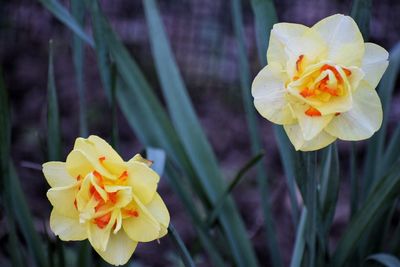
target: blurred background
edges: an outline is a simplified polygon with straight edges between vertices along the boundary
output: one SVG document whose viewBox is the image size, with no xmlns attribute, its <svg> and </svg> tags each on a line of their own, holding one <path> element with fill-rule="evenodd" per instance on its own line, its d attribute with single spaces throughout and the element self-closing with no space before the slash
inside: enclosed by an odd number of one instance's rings
<svg viewBox="0 0 400 267">
<path fill-rule="evenodd" d="M 74 140 L 79 134 L 78 95 L 71 50 L 72 33 L 43 7 L 38 2 L 30 0 L 2 1 L 0 3 L 0 61 L 9 95 L 12 109 L 12 154 L 39 231 L 44 232 L 50 213 L 50 205 L 45 196 L 48 187 L 40 170 L 35 169 L 45 161 L 46 119 L 48 48 L 49 39 L 53 39 L 55 51 L 55 73 L 60 109 L 64 158 L 72 148 Z M 159 6 L 172 48 L 200 120 L 214 148 L 226 179 L 231 179 L 236 172 L 251 156 L 249 139 L 241 98 L 237 46 L 230 13 L 230 1 L 218 0 L 158 0 Z M 102 7 L 114 28 L 142 69 L 153 87 L 158 90 L 159 86 L 151 52 L 143 7 L 140 0 L 102 1 Z M 295 235 L 291 222 L 289 199 L 279 157 L 270 123 L 260 118 L 260 125 L 266 154 L 265 161 L 270 171 L 270 199 L 277 226 L 278 240 L 286 266 L 289 262 Z M 111 136 L 111 116 L 96 65 L 96 56 L 92 49 L 85 48 L 85 79 L 89 133 L 98 135 L 109 140 Z M 260 198 L 255 179 L 251 175 L 234 190 L 233 194 L 245 222 L 249 235 L 263 266 L 269 266 L 260 205 Z M 351 7 L 351 0 L 315 0 L 305 1 L 275 0 L 279 21 L 300 23 L 310 26 L 324 17 L 337 13 L 348 14 Z M 370 29 L 370 41 L 378 44 L 389 50 L 400 40 L 400 0 L 382 0 L 373 7 Z M 200 249 L 191 223 L 178 199 L 170 188 L 166 179 L 162 179 L 159 190 L 171 212 L 172 221 L 191 251 Z M 167 237 L 159 242 L 141 243 L 134 255 L 136 266 L 167 266 L 175 263 L 172 245 Z M 346 152 L 349 144 L 341 141 L 339 145 L 342 168 L 342 182 L 331 239 L 333 244 L 348 220 L 349 208 Z M 251 65 L 252 79 L 260 68 L 257 58 L 253 16 L 249 0 L 242 2 L 248 57 Z M 118 111 L 119 137 L 118 151 L 126 160 L 143 149 L 131 130 L 122 114 Z M 389 119 L 389 133 L 400 116 L 400 102 L 397 84 Z M 197 257 L 202 266 L 207 266 L 207 257 L 200 252 Z M 357 142 L 359 157 L 363 156 L 364 142 Z M 4 227 L 0 227 L 0 242 L 5 236 Z M 63 1 L 67 7 L 70 1 Z M 86 27 L 87 32 L 91 32 L 90 27 Z"/>
</svg>

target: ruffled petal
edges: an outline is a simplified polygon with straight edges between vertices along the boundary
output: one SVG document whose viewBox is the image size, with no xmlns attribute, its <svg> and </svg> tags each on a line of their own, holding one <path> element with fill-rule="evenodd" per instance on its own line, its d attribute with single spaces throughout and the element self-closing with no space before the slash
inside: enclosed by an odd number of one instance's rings
<svg viewBox="0 0 400 267">
<path fill-rule="evenodd" d="M 328 48 L 326 59 L 332 61 L 336 64 L 347 66 L 360 66 L 364 53 L 364 43 L 362 35 L 356 23 L 351 17 L 339 14 L 337 14 L 323 19 L 314 25 L 311 29 L 317 32 L 325 42 Z"/>
<path fill-rule="evenodd" d="M 87 231 L 88 238 L 92 246 L 97 250 L 101 251 L 105 251 L 107 247 L 109 241 L 112 228 L 115 223 L 117 218 L 120 211 L 118 210 L 114 210 L 111 214 L 109 218 L 108 224 L 106 226 L 102 228 L 93 222 L 89 222 L 88 224 Z"/>
<path fill-rule="evenodd" d="M 69 217 L 75 218 L 77 213 L 76 208 L 74 204 L 77 193 L 79 189 L 79 184 L 76 184 L 68 186 L 52 188 L 48 190 L 47 195 L 50 202 L 53 206 L 56 211 L 64 216 Z"/>
<path fill-rule="evenodd" d="M 162 237 L 168 233 L 168 227 L 170 220 L 170 216 L 167 207 L 158 193 L 156 193 L 152 201 L 146 205 L 145 205 L 148 210 L 155 219 L 159 222 L 161 227 L 160 232 L 158 238 Z"/>
<path fill-rule="evenodd" d="M 50 227 L 54 234 L 58 236 L 61 240 L 66 241 L 78 241 L 83 240 L 87 238 L 86 224 L 79 222 L 79 217 L 69 217 L 65 216 L 54 209 L 53 209 L 50 216 Z"/>
<path fill-rule="evenodd" d="M 365 54 L 361 64 L 361 67 L 365 74 L 364 80 L 368 85 L 372 89 L 376 88 L 386 69 L 388 65 L 388 58 L 389 54 L 385 49 L 378 45 L 371 43 L 365 43 Z"/>
<path fill-rule="evenodd" d="M 128 167 L 128 174 L 127 183 L 133 188 L 133 192 L 140 200 L 144 204 L 149 203 L 153 198 L 157 188 L 158 183 L 160 179 L 159 175 L 155 171 L 150 168 L 144 163 L 134 160 L 130 160 L 127 165 Z"/>
<path fill-rule="evenodd" d="M 356 141 L 366 139 L 372 136 L 381 126 L 383 116 L 381 103 L 376 91 L 369 88 L 361 87 L 355 91 L 353 95 L 353 107 L 350 111 L 343 113 L 338 116 L 335 116 L 325 129 L 330 134 L 339 138 L 338 139 Z"/>
<path fill-rule="evenodd" d="M 138 198 L 134 196 L 133 206 L 134 206 L 138 216 L 132 216 L 124 219 L 122 223 L 123 224 L 123 228 L 127 234 L 132 240 L 140 242 L 149 242 L 154 240 L 158 238 L 160 234 L 161 228 L 160 223 L 153 216 L 147 208 L 142 204 Z"/>
<path fill-rule="evenodd" d="M 300 126 L 297 124 L 294 124 L 290 125 L 284 125 L 284 129 L 288 136 L 290 141 L 294 145 L 295 149 L 295 150 L 308 151 L 312 151 L 317 150 L 323 148 L 327 146 L 336 140 L 336 137 L 333 136 L 329 134 L 325 131 L 322 131 L 316 136 L 312 139 L 308 141 L 304 140 L 302 132 Z"/>
<path fill-rule="evenodd" d="M 98 254 L 107 262 L 113 265 L 122 265 L 126 264 L 131 257 L 136 248 L 138 243 L 130 239 L 122 229 L 115 234 L 111 234 L 106 248 L 104 251 L 95 249 Z"/>
<path fill-rule="evenodd" d="M 66 169 L 66 164 L 63 162 L 51 161 L 53 162 L 48 162 L 43 164 L 42 166 L 42 170 L 47 181 L 51 187 L 59 187 L 68 186 L 73 184 L 77 182 L 77 180 L 69 175 L 69 174 Z"/>
<path fill-rule="evenodd" d="M 308 105 L 300 104 L 295 104 L 297 105 L 292 105 L 294 112 L 297 117 L 299 125 L 303 135 L 303 139 L 306 141 L 309 141 L 315 138 L 325 127 L 332 120 L 333 114 L 328 115 L 318 116 L 312 117 L 305 114 L 306 110 L 310 107 Z"/>
<path fill-rule="evenodd" d="M 287 124 L 292 123 L 296 120 L 292 115 L 286 98 L 287 92 L 285 88 L 285 75 L 280 71 L 278 66 L 272 63 L 263 68 L 255 78 L 252 85 L 252 94 L 254 98 L 254 104 L 256 109 L 262 116 L 271 121 L 278 124 Z"/>
</svg>

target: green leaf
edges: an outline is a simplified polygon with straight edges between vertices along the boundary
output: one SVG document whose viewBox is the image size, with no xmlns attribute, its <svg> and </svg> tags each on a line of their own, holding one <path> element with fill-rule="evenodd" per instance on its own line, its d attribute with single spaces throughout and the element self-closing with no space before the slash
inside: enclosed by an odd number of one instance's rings
<svg viewBox="0 0 400 267">
<path fill-rule="evenodd" d="M 93 266 L 92 261 L 92 249 L 90 244 L 88 240 L 83 240 L 85 241 L 81 241 L 79 245 L 79 251 L 77 259 L 77 266 L 80 267 L 88 267 Z"/>
<path fill-rule="evenodd" d="M 356 212 L 357 212 L 359 199 L 359 179 L 357 173 L 357 149 L 356 144 L 357 143 L 353 142 L 350 147 L 350 154 L 349 158 L 350 158 L 349 162 L 350 166 L 350 184 L 351 190 L 350 195 L 351 193 L 350 207 L 351 219 Z"/>
<path fill-rule="evenodd" d="M 245 177 L 244 175 L 263 158 L 264 154 L 265 153 L 260 153 L 248 161 L 238 172 L 234 178 L 227 187 L 219 198 L 210 214 L 207 219 L 205 223 L 208 227 L 209 227 L 214 224 L 214 223 L 218 216 L 221 209 L 222 208 L 227 196 L 228 196 L 240 181 Z"/>
<path fill-rule="evenodd" d="M 73 35 L 72 44 L 73 60 L 74 64 L 77 88 L 79 101 L 79 115 L 80 135 L 87 138 L 88 134 L 87 118 L 86 105 L 86 99 L 85 101 L 86 92 L 84 80 L 84 57 L 85 59 L 84 46 L 83 41 L 79 37 L 79 35 L 75 34 Z M 71 0 L 71 6 L 72 14 L 78 24 L 82 27 L 84 24 L 85 8 L 83 0 Z"/>
<path fill-rule="evenodd" d="M 92 38 L 88 36 L 85 32 L 80 26 L 78 22 L 71 16 L 67 9 L 62 6 L 57 0 L 38 0 L 42 5 L 46 7 L 49 11 L 63 23 L 67 26 L 78 36 L 84 41 L 88 43 L 91 46 L 95 45 L 94 44 Z"/>
<path fill-rule="evenodd" d="M 378 93 L 382 102 L 383 114 L 383 120 L 381 128 L 369 141 L 366 159 L 364 166 L 364 186 L 363 190 L 365 194 L 367 194 L 380 173 L 386 169 L 380 169 L 378 164 L 375 163 L 379 162 L 383 154 L 386 137 L 390 106 L 393 92 L 400 67 L 400 42 L 389 52 L 389 65 L 378 87 Z"/>
<path fill-rule="evenodd" d="M 351 11 L 351 15 L 358 25 L 363 36 L 366 42 L 369 38 L 369 30 L 371 13 L 372 5 L 372 0 L 353 0 L 352 8 Z"/>
<path fill-rule="evenodd" d="M 56 84 L 55 85 L 53 56 L 54 58 L 53 43 L 50 39 L 49 46 L 49 57 L 48 68 L 47 101 L 47 142 L 48 156 L 48 160 L 59 160 L 61 156 L 61 141 L 60 128 L 59 113 Z"/>
<path fill-rule="evenodd" d="M 321 212 L 322 222 L 324 226 L 324 232 L 327 233 L 332 223 L 337 204 L 340 182 L 339 163 L 338 152 L 337 147 L 335 142 L 326 149 L 326 156 L 322 160 L 322 164 L 321 186 L 319 194 L 321 206 Z"/>
<path fill-rule="evenodd" d="M 176 130 L 194 169 L 198 175 L 201 183 L 211 202 L 216 203 L 218 197 L 223 191 L 223 181 L 216 160 L 215 156 L 204 134 L 189 98 L 174 58 L 165 32 L 163 27 L 158 9 L 154 0 L 143 1 L 150 37 L 150 41 L 163 94 L 166 100 L 167 106 Z M 249 241 L 242 221 L 232 200 L 228 199 L 219 217 L 223 229 L 227 238 L 231 252 L 238 266 L 257 266 L 257 261 L 254 252 Z"/>
<path fill-rule="evenodd" d="M 271 30 L 274 24 L 278 22 L 275 6 L 273 0 L 251 0 L 252 9 L 255 16 L 255 22 L 256 38 L 258 50 L 258 57 L 261 64 L 263 66 L 267 65 L 266 53 L 268 45 Z"/>
<path fill-rule="evenodd" d="M 245 44 L 245 37 L 240 0 L 231 0 L 231 10 L 234 29 L 238 47 L 239 74 L 241 85 L 242 97 L 251 144 L 251 149 L 253 154 L 258 153 L 262 148 L 260 133 L 257 121 L 256 111 L 253 104 L 253 99 L 250 92 L 251 85 L 250 74 L 250 69 Z M 261 197 L 261 203 L 264 219 L 264 226 L 266 231 L 267 241 L 270 257 L 274 267 L 283 266 L 281 255 L 276 237 L 275 224 L 269 201 L 268 177 L 265 164 L 259 164 L 257 167 L 257 176 Z"/>
<path fill-rule="evenodd" d="M 389 143 L 386 150 L 384 154 L 383 160 L 380 166 L 380 170 L 387 170 L 391 166 L 398 160 L 400 156 L 398 152 L 399 152 L 400 148 L 400 124 L 398 124 L 389 141 Z"/>
<path fill-rule="evenodd" d="M 34 226 L 33 219 L 26 201 L 24 193 L 21 186 L 20 181 L 15 170 L 14 166 L 10 165 L 10 189 L 12 196 L 12 200 L 11 204 L 14 215 L 24 238 L 28 246 L 30 252 L 35 262 L 38 267 L 47 267 L 48 263 L 46 259 L 44 247 L 40 237 Z"/>
<path fill-rule="evenodd" d="M 194 261 L 193 260 L 191 256 L 184 243 L 180 237 L 178 233 L 172 224 L 170 223 L 168 230 L 169 234 L 168 235 L 171 239 L 178 251 L 181 256 L 183 262 L 186 267 L 195 267 Z"/>
<path fill-rule="evenodd" d="M 306 220 L 308 215 L 307 214 L 307 209 L 308 208 L 304 207 L 301 214 L 299 226 L 298 225 L 294 249 L 292 254 L 292 258 L 291 262 L 290 267 L 301 267 L 301 263 L 302 263 L 306 239 L 305 241 Z"/>
<path fill-rule="evenodd" d="M 365 202 L 360 208 L 357 213 L 351 221 L 340 241 L 334 254 L 333 254 L 331 266 L 335 267 L 344 266 L 345 263 L 349 256 L 353 254 L 359 245 L 359 241 L 363 236 L 364 232 L 373 220 L 388 209 L 400 191 L 400 162 L 398 161 L 390 170 L 387 174 L 378 180 L 374 185 L 368 197 Z"/>
<path fill-rule="evenodd" d="M 380 253 L 369 256 L 366 260 L 369 261 L 375 261 L 387 267 L 400 267 L 400 260 L 396 257 L 392 255 L 384 253 Z"/>
</svg>

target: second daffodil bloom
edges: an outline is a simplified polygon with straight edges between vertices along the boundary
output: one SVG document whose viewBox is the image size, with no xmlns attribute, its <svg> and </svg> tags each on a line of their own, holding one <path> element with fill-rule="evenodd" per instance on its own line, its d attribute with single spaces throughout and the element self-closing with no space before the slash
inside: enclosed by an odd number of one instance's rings
<svg viewBox="0 0 400 267">
<path fill-rule="evenodd" d="M 296 150 L 310 151 L 322 148 L 333 142 L 338 138 L 342 140 L 361 140 L 369 138 L 380 128 L 382 121 L 382 109 L 380 101 L 375 89 L 388 65 L 388 53 L 384 48 L 372 43 L 364 43 L 362 36 L 355 22 L 351 17 L 338 14 L 325 18 L 310 28 L 300 24 L 284 23 L 275 24 L 271 32 L 267 56 L 268 64 L 256 77 L 252 85 L 252 92 L 255 107 L 262 116 L 274 123 L 282 125 Z"/>
<path fill-rule="evenodd" d="M 43 172 L 51 188 L 47 191 L 47 196 L 53 206 L 50 218 L 50 226 L 53 232 L 65 241 L 89 239 L 92 246 L 104 260 L 114 265 L 126 264 L 139 242 L 149 242 L 160 238 L 166 235 L 170 219 L 169 213 L 162 199 L 156 191 L 160 176 L 148 166 L 152 163 L 138 155 L 126 162 L 115 152 L 113 148 L 102 139 L 96 136 L 91 136 L 87 139 L 77 138 L 73 149 L 68 156 L 65 162 L 48 162 L 43 165 Z"/>
</svg>

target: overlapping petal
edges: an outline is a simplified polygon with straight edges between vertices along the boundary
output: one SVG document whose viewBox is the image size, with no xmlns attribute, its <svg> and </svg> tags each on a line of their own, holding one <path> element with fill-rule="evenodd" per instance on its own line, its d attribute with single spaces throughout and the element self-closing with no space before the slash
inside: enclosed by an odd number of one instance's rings
<svg viewBox="0 0 400 267">
<path fill-rule="evenodd" d="M 44 164 L 43 163 L 42 169 L 43 167 L 43 173 L 47 181 L 51 187 L 59 187 L 68 186 L 73 184 L 77 182 L 77 180 L 70 175 L 67 171 L 65 162 L 58 162 L 54 161 L 52 162 L 48 162 Z"/>
</svg>

